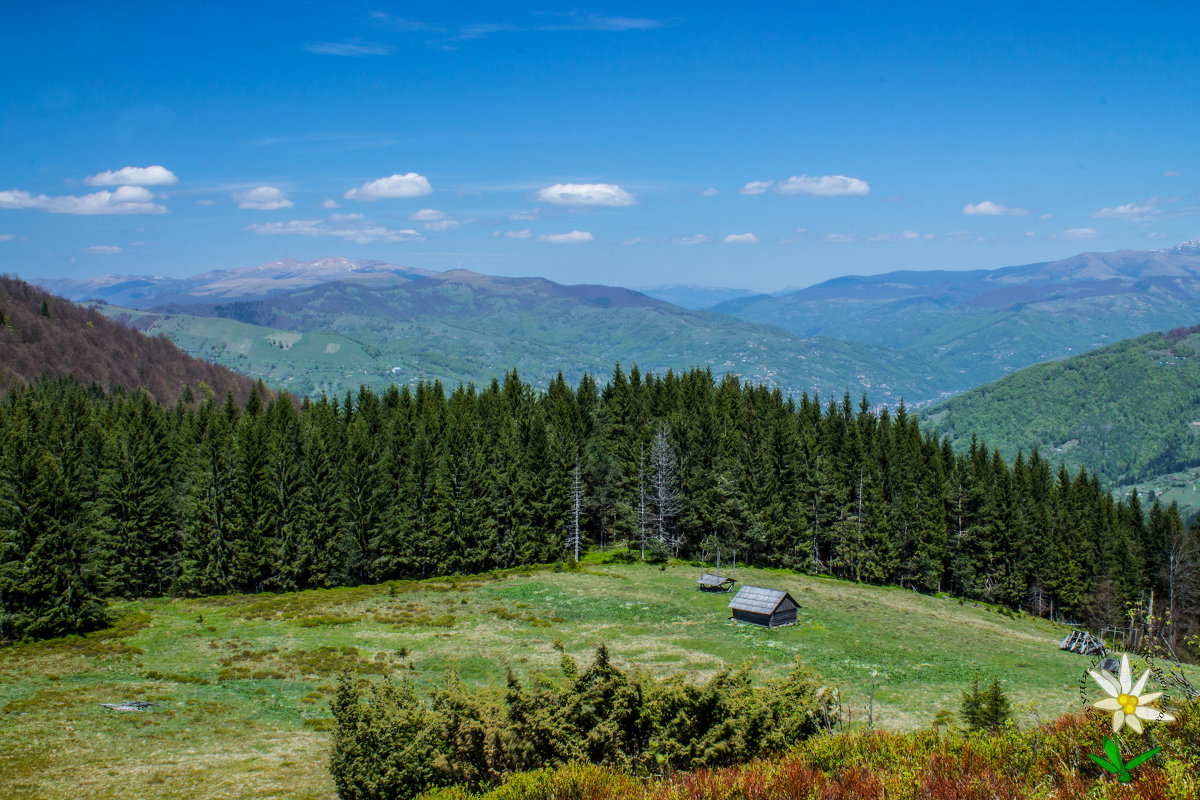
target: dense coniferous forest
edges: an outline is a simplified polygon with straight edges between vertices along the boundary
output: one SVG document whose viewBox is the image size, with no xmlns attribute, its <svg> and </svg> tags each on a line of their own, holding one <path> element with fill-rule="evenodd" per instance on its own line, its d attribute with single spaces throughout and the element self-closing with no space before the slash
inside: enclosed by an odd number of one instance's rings
<svg viewBox="0 0 1200 800">
<path fill-rule="evenodd" d="M 571 558 L 577 497 L 582 544 L 627 548 L 633 558 L 700 557 L 716 543 L 743 563 L 786 567 L 970 598 L 1108 625 L 1151 589 L 1169 592 L 1171 550 L 1186 534 L 1175 509 L 1114 500 L 1092 475 L 1054 471 L 1035 451 L 1010 463 L 980 442 L 962 454 L 923 430 L 904 407 L 872 414 L 866 400 L 798 398 L 703 371 L 649 375 L 618 366 L 604 387 L 586 375 L 576 387 L 559 378 L 538 393 L 512 373 L 481 390 L 468 386 L 447 393 L 439 383 L 297 403 L 286 395 L 266 400 L 256 388 L 243 405 L 199 398 L 189 389 L 174 406 L 159 405 L 146 392 L 103 391 L 60 377 L 13 389 L 0 407 L 0 637 L 55 635 L 100 624 L 103 598 L 280 591 L 479 571 Z"/>
</svg>

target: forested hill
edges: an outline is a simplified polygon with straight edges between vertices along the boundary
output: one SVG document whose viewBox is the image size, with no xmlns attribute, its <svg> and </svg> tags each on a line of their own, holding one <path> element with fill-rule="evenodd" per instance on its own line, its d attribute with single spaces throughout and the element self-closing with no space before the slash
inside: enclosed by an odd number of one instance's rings
<svg viewBox="0 0 1200 800">
<path fill-rule="evenodd" d="M 715 543 L 738 552 L 738 563 L 799 568 L 874 583 L 888 583 L 1110 623 L 1159 580 L 1168 546 L 1184 533 L 1175 510 L 1153 507 L 1147 521 L 1136 499 L 1119 503 L 1090 476 L 1056 473 L 1036 455 L 1010 464 L 983 445 L 961 454 L 923 430 L 908 411 L 870 413 L 869 404 L 786 398 L 781 392 L 700 371 L 647 375 L 618 368 L 603 388 L 587 375 L 574 387 L 559 378 L 538 393 L 512 373 L 481 390 L 461 387 L 448 395 L 438 383 L 295 404 L 285 396 L 264 405 L 254 392 L 243 408 L 230 401 L 158 407 L 143 394 L 96 395 L 65 379 L 14 390 L 0 408 L 0 630 L 16 636 L 54 634 L 96 621 L 96 597 L 276 591 L 483 571 L 569 558 L 575 545 L 627 543 L 636 555 L 698 557 Z M 1176 609 L 1180 630 L 1191 623 Z"/>
<path fill-rule="evenodd" d="M 922 412 L 922 419 L 964 447 L 976 435 L 1012 459 L 1020 449 L 1027 453 L 1038 447 L 1047 458 L 1064 461 L 1071 470 L 1086 467 L 1114 486 L 1138 483 L 1148 478 L 1200 464 L 1200 326 L 1138 337 L 1062 361 L 1035 365 L 988 385 L 978 387 Z"/>
<path fill-rule="evenodd" d="M 162 403 L 174 403 L 190 385 L 193 392 L 204 393 L 205 385 L 219 398 L 232 391 L 238 402 L 245 403 L 254 381 L 224 367 L 190 356 L 162 336 L 150 337 L 111 320 L 94 310 L 84 308 L 13 277 L 0 275 L 0 393 L 42 377 L 72 375 L 85 385 L 95 383 L 107 389 L 122 387 L 128 390 L 144 388 Z"/>
</svg>

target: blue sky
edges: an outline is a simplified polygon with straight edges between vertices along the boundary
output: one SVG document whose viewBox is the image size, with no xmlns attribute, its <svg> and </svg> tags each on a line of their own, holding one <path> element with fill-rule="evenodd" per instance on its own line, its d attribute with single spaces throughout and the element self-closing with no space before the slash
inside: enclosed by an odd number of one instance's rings
<svg viewBox="0 0 1200 800">
<path fill-rule="evenodd" d="M 30 277 L 88 277 L 108 272 L 173 275 L 338 254 L 440 270 L 460 266 L 489 273 L 638 286 L 683 282 L 773 290 L 851 273 L 868 274 L 903 268 L 993 267 L 1052 259 L 1087 250 L 1153 249 L 1200 236 L 1200 13 L 1179 4 L 746 4 L 543 5 L 414 3 L 8 4 L 0 38 L 5 81 L 0 85 L 0 269 Z"/>
</svg>

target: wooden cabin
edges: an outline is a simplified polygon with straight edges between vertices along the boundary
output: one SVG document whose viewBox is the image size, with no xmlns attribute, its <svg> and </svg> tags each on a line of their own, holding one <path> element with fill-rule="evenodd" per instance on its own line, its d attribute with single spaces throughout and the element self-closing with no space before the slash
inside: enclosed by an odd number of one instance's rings
<svg viewBox="0 0 1200 800">
<path fill-rule="evenodd" d="M 796 623 L 798 604 L 787 592 L 746 585 L 741 588 L 728 606 L 732 611 L 735 620 L 772 628 Z"/>
</svg>

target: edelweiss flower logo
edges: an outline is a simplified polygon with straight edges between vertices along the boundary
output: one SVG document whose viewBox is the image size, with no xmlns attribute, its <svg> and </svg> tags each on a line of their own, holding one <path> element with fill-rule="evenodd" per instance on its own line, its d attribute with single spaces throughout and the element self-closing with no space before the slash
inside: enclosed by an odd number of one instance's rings
<svg viewBox="0 0 1200 800">
<path fill-rule="evenodd" d="M 1145 670 L 1136 683 L 1132 682 L 1131 669 L 1127 653 L 1122 655 L 1118 678 L 1101 671 L 1089 670 L 1089 674 L 1108 696 L 1092 704 L 1096 708 L 1113 713 L 1113 737 L 1106 737 L 1103 742 L 1106 758 L 1089 754 L 1089 758 L 1102 768 L 1116 775 L 1122 784 L 1132 781 L 1131 771 L 1147 761 L 1162 750 L 1160 746 L 1135 757 L 1126 762 L 1122 759 L 1116 734 L 1126 725 L 1138 734 L 1143 731 L 1142 720 L 1156 722 L 1173 722 L 1174 716 L 1150 705 L 1161 696 L 1161 692 L 1142 694 L 1150 674 L 1150 669 Z"/>
<path fill-rule="evenodd" d="M 1141 733 L 1143 728 L 1140 720 L 1163 722 L 1175 721 L 1173 716 L 1149 705 L 1161 696 L 1161 692 L 1141 694 L 1150 675 L 1149 669 L 1145 670 L 1134 686 L 1131 681 L 1131 669 L 1127 654 L 1123 654 L 1119 674 L 1119 680 L 1107 674 L 1090 669 L 1089 674 L 1109 696 L 1094 703 L 1095 708 L 1113 712 L 1113 733 L 1119 732 L 1123 725 L 1127 725 L 1136 732 Z"/>
</svg>

